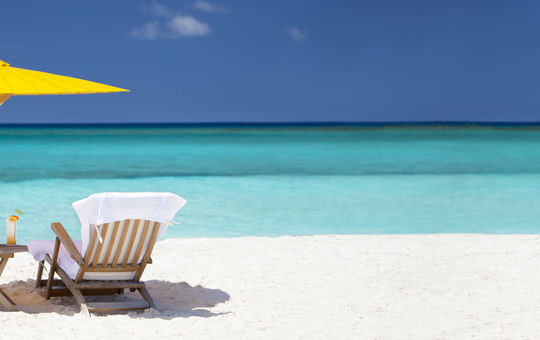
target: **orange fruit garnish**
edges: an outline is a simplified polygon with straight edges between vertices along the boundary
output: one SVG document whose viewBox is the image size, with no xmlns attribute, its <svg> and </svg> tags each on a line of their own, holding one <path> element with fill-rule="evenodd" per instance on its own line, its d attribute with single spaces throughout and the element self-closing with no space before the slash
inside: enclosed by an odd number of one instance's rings
<svg viewBox="0 0 540 340">
<path fill-rule="evenodd" d="M 12 215 L 9 217 L 9 221 L 15 221 L 19 220 L 19 217 L 15 215 Z"/>
</svg>

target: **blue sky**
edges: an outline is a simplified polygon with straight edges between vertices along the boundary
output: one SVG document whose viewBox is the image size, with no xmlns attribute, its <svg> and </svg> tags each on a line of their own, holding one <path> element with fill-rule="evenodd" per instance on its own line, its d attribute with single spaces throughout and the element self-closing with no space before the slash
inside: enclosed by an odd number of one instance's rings
<svg viewBox="0 0 540 340">
<path fill-rule="evenodd" d="M 2 0 L 0 58 L 16 66 L 83 78 L 131 89 L 130 93 L 99 95 L 69 96 L 13 97 L 0 108 L 0 123 L 153 122 L 400 121 L 540 121 L 540 3 L 535 1 L 295 1 L 101 1 L 48 1 Z"/>
</svg>

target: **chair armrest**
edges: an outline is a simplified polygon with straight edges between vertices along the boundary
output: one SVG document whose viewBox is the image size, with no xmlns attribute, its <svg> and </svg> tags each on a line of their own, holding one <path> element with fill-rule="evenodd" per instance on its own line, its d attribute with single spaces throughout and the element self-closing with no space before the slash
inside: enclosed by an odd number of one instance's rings
<svg viewBox="0 0 540 340">
<path fill-rule="evenodd" d="M 57 222 L 51 224 L 51 228 L 63 245 L 73 259 L 80 265 L 84 265 L 84 260 L 79 251 L 72 240 L 68 234 L 65 230 L 61 223 Z"/>
</svg>

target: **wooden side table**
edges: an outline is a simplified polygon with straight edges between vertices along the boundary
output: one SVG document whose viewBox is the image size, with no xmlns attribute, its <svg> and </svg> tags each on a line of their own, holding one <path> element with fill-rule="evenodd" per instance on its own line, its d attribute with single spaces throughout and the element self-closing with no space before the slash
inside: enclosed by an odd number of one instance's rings
<svg viewBox="0 0 540 340">
<path fill-rule="evenodd" d="M 21 245 L 14 245 L 0 244 L 0 277 L 7 264 L 9 258 L 14 257 L 14 253 L 19 252 L 27 252 L 27 246 Z M 8 311 L 12 311 L 16 310 L 15 303 L 8 295 L 4 293 L 2 289 L 0 289 L 0 304 L 4 306 Z"/>
</svg>

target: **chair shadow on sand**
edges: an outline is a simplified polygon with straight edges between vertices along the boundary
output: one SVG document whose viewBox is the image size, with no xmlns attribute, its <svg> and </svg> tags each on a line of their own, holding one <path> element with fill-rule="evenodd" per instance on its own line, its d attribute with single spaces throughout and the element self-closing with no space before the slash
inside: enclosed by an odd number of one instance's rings
<svg viewBox="0 0 540 340">
<path fill-rule="evenodd" d="M 218 304 L 226 302 L 230 299 L 230 295 L 222 290 L 206 288 L 199 285 L 192 286 L 185 282 L 173 282 L 157 280 L 145 281 L 157 309 L 148 309 L 143 312 L 95 313 L 95 315 L 126 314 L 134 318 L 157 318 L 170 319 L 180 317 L 211 317 L 231 313 L 229 312 L 213 312 L 208 309 Z M 41 294 L 41 290 L 34 288 L 35 281 L 31 279 L 25 281 L 14 281 L 0 286 L 17 304 L 19 310 L 28 313 L 57 313 L 67 315 L 74 315 L 79 313 L 79 309 L 72 297 L 59 297 L 46 300 Z M 87 297 L 87 301 L 113 301 L 140 300 L 140 295 L 126 290 L 123 295 Z"/>
</svg>

